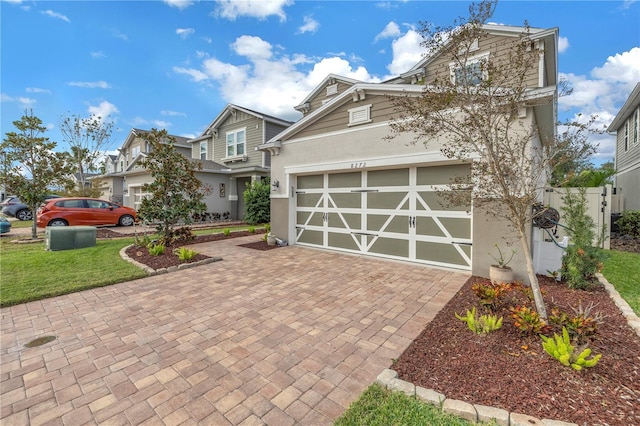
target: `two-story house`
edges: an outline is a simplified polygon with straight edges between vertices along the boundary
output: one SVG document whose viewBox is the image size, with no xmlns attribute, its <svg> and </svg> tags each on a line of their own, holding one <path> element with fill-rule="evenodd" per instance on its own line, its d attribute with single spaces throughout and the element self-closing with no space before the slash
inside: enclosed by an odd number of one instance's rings
<svg viewBox="0 0 640 426">
<path fill-rule="evenodd" d="M 413 134 L 401 134 L 391 141 L 385 138 L 390 134 L 389 122 L 399 114 L 390 100 L 394 97 L 417 96 L 433 81 L 434 69 L 449 69 L 450 60 L 437 54 L 426 57 L 399 77 L 380 83 L 365 83 L 331 74 L 295 108 L 305 115 L 294 124 L 258 148 L 272 154 L 271 180 L 280 184 L 273 189 L 271 204 L 272 232 L 294 244 L 471 271 L 475 274 L 487 276 L 494 244 L 507 232 L 506 223 L 488 220 L 487 212 L 474 206 L 471 198 L 467 205 L 446 206 L 439 202 L 438 191 L 446 189 L 452 178 L 470 174 L 470 164 L 447 158 L 441 151 L 444 142 L 438 140 L 427 147 L 413 143 Z M 539 102 L 523 105 L 517 115 L 523 126 L 548 132 L 531 140 L 531 144 L 539 145 L 543 136 L 552 137 L 556 120 L 557 48 L 558 29 L 532 29 L 529 35 L 532 49 L 539 53 L 539 61 L 528 74 L 527 85 L 531 97 L 539 97 Z M 524 32 L 525 28 L 497 25 L 484 25 L 487 36 L 472 47 L 476 58 L 504 54 L 504 50 Z M 517 276 L 526 276 L 525 264 L 514 266 Z M 458 70 L 451 68 L 451 78 L 458 76 Z"/>
<path fill-rule="evenodd" d="M 637 83 L 630 95 L 608 128 L 608 132 L 615 132 L 616 136 L 615 157 L 615 164 L 616 172 L 614 184 L 622 200 L 622 210 L 640 210 L 640 103 L 640 83 Z"/>
<path fill-rule="evenodd" d="M 190 139 L 173 135 L 175 149 L 182 155 L 202 165 L 202 169 L 196 171 L 196 176 L 207 190 L 205 198 L 208 213 L 231 219 L 242 219 L 245 211 L 243 193 L 247 185 L 270 175 L 270 154 L 256 150 L 257 146 L 263 143 L 292 124 L 291 122 L 234 105 L 228 104 L 198 138 Z M 146 131 L 138 129 L 132 129 L 116 155 L 109 155 L 106 160 L 106 173 L 100 177 L 103 190 L 102 198 L 123 204 L 137 209 L 144 196 L 143 185 L 152 181 L 152 175 L 140 164 L 152 148 L 141 135 Z"/>
</svg>

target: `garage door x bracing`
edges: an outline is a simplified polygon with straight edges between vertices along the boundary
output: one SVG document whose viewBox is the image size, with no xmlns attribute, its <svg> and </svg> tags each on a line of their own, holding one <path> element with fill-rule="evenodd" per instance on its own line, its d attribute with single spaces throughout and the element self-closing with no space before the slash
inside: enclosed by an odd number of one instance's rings
<svg viewBox="0 0 640 426">
<path fill-rule="evenodd" d="M 471 270 L 471 201 L 462 205 L 451 205 L 441 193 L 450 189 L 453 176 L 464 176 L 470 173 L 469 165 L 449 165 L 444 166 L 415 167 L 387 170 L 365 170 L 297 176 L 296 203 L 296 244 L 320 247 L 343 251 L 424 263 L 467 270 Z"/>
</svg>

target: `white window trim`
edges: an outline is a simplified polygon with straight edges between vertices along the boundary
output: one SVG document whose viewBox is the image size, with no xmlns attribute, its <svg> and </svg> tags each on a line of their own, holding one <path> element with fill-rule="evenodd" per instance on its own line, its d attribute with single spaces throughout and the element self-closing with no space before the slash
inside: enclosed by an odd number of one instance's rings
<svg viewBox="0 0 640 426">
<path fill-rule="evenodd" d="M 640 141 L 640 107 L 635 109 L 635 111 L 632 115 L 632 119 L 634 120 L 633 125 L 634 134 L 633 137 L 633 146 L 639 145 Z"/>
<path fill-rule="evenodd" d="M 368 104 L 354 108 L 348 109 L 349 121 L 348 125 L 350 126 L 362 124 L 372 122 L 371 115 L 371 110 L 372 104 Z"/>
<path fill-rule="evenodd" d="M 625 123 L 624 130 L 624 134 L 623 138 L 624 144 L 624 152 L 627 152 L 629 149 L 629 123 L 630 119 L 628 119 Z"/>
<path fill-rule="evenodd" d="M 247 132 L 246 127 L 242 128 L 239 128 L 232 131 L 226 132 L 225 141 L 225 156 L 222 160 L 226 162 L 239 161 L 246 161 L 247 157 Z M 239 155 L 237 153 L 237 145 L 238 147 L 237 138 L 237 134 L 244 131 L 245 136 L 244 143 L 244 153 Z M 228 148 L 229 146 L 227 142 L 228 138 L 230 134 L 234 135 L 234 154 L 237 154 L 229 157 L 228 153 Z"/>
<path fill-rule="evenodd" d="M 338 93 L 338 84 L 336 83 L 326 87 L 326 95 L 329 96 L 333 95 Z"/>
<path fill-rule="evenodd" d="M 485 52 L 476 55 L 470 56 L 467 60 L 465 66 L 469 66 L 481 61 L 485 61 L 489 58 L 490 52 Z M 456 85 L 455 72 L 456 70 L 461 68 L 460 64 L 456 62 L 450 62 L 449 65 L 451 82 Z M 487 78 L 486 71 L 483 71 L 483 79 Z"/>
<path fill-rule="evenodd" d="M 208 154 L 208 145 L 207 141 L 201 141 L 199 147 L 199 153 L 198 157 L 201 161 L 203 159 L 202 157 L 203 151 L 205 155 L 205 158 L 204 158 L 206 161 Z M 203 149 L 203 145 L 204 147 L 204 152 Z"/>
</svg>

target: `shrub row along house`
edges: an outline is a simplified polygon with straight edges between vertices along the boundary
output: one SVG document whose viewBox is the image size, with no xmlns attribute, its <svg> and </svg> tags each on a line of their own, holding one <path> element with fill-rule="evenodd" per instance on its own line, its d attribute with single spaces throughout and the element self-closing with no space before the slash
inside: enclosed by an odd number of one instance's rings
<svg viewBox="0 0 640 426">
<path fill-rule="evenodd" d="M 176 137 L 176 146 L 183 154 L 203 163 L 199 178 L 214 189 L 206 200 L 209 212 L 228 212 L 233 219 L 243 218 L 242 194 L 246 183 L 270 175 L 272 188 L 271 203 L 271 230 L 288 243 L 459 269 L 486 276 L 491 262 L 487 253 L 509 233 L 505 222 L 491 220 L 487 211 L 476 207 L 472 198 L 465 205 L 446 205 L 437 192 L 446 191 L 454 178 L 471 174 L 470 163 L 450 159 L 440 151 L 445 141 L 435 141 L 427 147 L 412 143 L 412 134 L 400 135 L 389 141 L 390 122 L 399 115 L 392 102 L 393 97 L 417 96 L 433 81 L 434 69 L 449 68 L 452 80 L 478 73 L 474 65 L 490 56 L 504 55 L 510 41 L 518 40 L 526 28 L 497 25 L 483 25 L 487 36 L 470 46 L 468 68 L 462 70 L 438 54 L 427 56 L 404 74 L 380 83 L 367 83 L 336 75 L 328 75 L 295 109 L 302 113 L 302 118 L 294 123 L 229 104 L 198 138 L 190 140 Z M 538 101 L 525 104 L 518 111 L 518 118 L 524 126 L 538 129 L 538 134 L 529 141 L 533 147 L 553 138 L 556 120 L 558 29 L 531 29 L 529 35 L 531 48 L 539 52 L 539 60 L 527 75 L 528 97 Z M 141 201 L 141 186 L 149 176 L 135 164 L 147 152 L 133 129 L 117 156 L 112 159 L 108 175 L 108 197 L 134 207 Z M 526 273 L 522 262 L 513 268 L 520 277 Z"/>
</svg>

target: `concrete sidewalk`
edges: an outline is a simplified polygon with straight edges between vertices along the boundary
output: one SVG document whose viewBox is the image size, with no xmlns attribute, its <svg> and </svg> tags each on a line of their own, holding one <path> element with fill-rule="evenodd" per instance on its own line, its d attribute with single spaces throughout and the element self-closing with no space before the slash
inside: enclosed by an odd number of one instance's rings
<svg viewBox="0 0 640 426">
<path fill-rule="evenodd" d="M 469 275 L 413 265 L 296 247 L 259 251 L 237 246 L 261 238 L 252 236 L 192 246 L 199 252 L 222 257 L 223 261 L 134 281 L 1 309 L 0 416 L 2 425 L 78 424 L 213 425 L 315 425 L 330 424 L 391 364 L 465 282 Z M 53 342 L 34 348 L 23 347 L 30 340 L 49 335 L 57 337 Z"/>
</svg>

